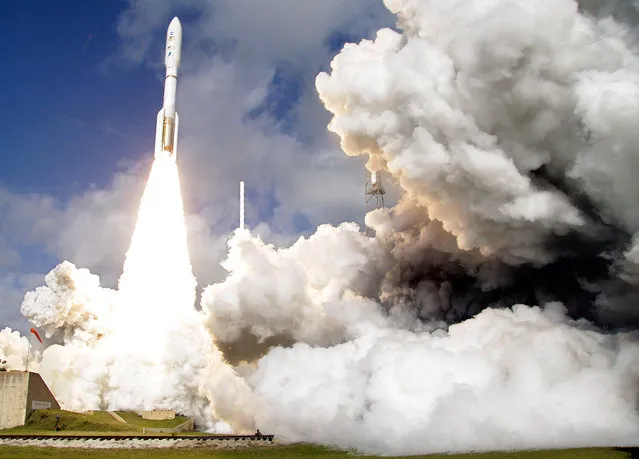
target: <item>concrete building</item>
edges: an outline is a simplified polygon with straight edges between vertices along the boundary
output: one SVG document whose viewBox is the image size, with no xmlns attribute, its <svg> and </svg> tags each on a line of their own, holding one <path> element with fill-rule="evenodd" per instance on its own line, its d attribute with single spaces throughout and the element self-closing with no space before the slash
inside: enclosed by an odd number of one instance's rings
<svg viewBox="0 0 639 459">
<path fill-rule="evenodd" d="M 0 429 L 24 425 L 27 418 L 33 410 L 40 409 L 60 409 L 60 406 L 44 381 L 38 373 L 19 371 L 0 371 Z"/>
<path fill-rule="evenodd" d="M 168 420 L 175 419 L 176 414 L 174 410 L 153 410 L 151 411 L 143 411 L 139 413 L 143 419 L 152 420 Z"/>
</svg>

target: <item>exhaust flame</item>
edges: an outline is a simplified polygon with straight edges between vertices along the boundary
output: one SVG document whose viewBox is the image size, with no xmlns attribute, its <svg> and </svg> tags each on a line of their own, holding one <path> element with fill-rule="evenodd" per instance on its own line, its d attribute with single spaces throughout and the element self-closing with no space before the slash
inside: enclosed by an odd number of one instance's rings
<svg viewBox="0 0 639 459">
<path fill-rule="evenodd" d="M 142 198 L 137 221 L 124 264 L 123 273 L 119 281 L 119 314 L 122 319 L 121 324 L 137 327 L 141 324 L 154 330 L 167 328 L 174 321 L 175 313 L 192 309 L 194 304 L 196 281 L 192 273 L 187 243 L 185 223 L 177 163 L 167 156 L 160 156 L 154 161 L 146 188 Z"/>
</svg>

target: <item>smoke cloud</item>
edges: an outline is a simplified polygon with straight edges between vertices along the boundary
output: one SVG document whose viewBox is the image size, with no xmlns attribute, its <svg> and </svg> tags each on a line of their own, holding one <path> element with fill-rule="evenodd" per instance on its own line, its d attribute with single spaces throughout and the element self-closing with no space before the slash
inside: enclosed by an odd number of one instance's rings
<svg viewBox="0 0 639 459">
<path fill-rule="evenodd" d="M 408 454 L 439 451 L 558 447 L 588 444 L 599 445 L 628 442 L 637 431 L 636 395 L 638 346 L 629 335 L 609 336 L 578 328 L 565 317 L 563 307 L 555 304 L 542 309 L 519 305 L 510 310 L 487 309 L 473 319 L 451 327 L 448 333 L 433 334 L 370 328 L 358 338 L 327 349 L 297 343 L 292 349 L 276 349 L 261 360 L 250 381 L 271 409 L 259 419 L 294 439 L 356 447 L 365 451 Z"/>
<path fill-rule="evenodd" d="M 365 219 L 377 236 L 368 238 L 355 224 L 325 225 L 288 247 L 278 248 L 240 229 L 229 237 L 225 281 L 204 287 L 199 310 L 194 307 L 195 283 L 188 255 L 176 164 L 158 157 L 152 169 L 118 291 L 101 288 L 98 277 L 65 261 L 46 276 L 46 285 L 26 294 L 21 312 L 44 331 L 49 341 L 37 365 L 63 406 L 75 409 L 177 409 L 211 431 L 268 431 L 293 441 L 309 441 L 386 454 L 633 444 L 639 434 L 639 343 L 638 338 L 639 224 L 634 207 L 639 191 L 635 175 L 634 122 L 639 116 L 639 79 L 632 67 L 638 58 L 633 33 L 624 22 L 626 3 L 525 0 L 385 0 L 386 7 L 398 17 L 397 30 L 381 29 L 375 39 L 346 45 L 316 82 L 319 97 L 333 116 L 328 129 L 338 135 L 346 155 L 367 157 L 367 167 L 400 188 L 403 196 L 393 208 L 371 211 Z M 26 339 L 6 329 L 0 332 L 0 349 L 17 367 L 26 353 Z"/>
<path fill-rule="evenodd" d="M 375 40 L 348 45 L 331 63 L 332 72 L 318 75 L 317 86 L 322 101 L 334 116 L 328 128 L 340 136 L 343 150 L 350 155 L 368 155 L 368 169 L 388 172 L 406 192 L 401 203 L 379 231 L 388 235 L 398 262 L 398 286 L 418 290 L 421 282 L 451 283 L 453 300 L 469 294 L 474 301 L 483 296 L 480 307 L 524 301 L 535 304 L 554 299 L 566 302 L 573 317 L 583 316 L 608 324 L 636 323 L 638 315 L 630 294 L 615 294 L 630 289 L 636 269 L 632 239 L 638 228 L 632 202 L 639 192 L 633 172 L 636 161 L 633 122 L 639 111 L 639 78 L 629 67 L 637 61 L 634 45 L 626 40 L 625 25 L 608 16 L 598 18 L 580 11 L 576 1 L 496 2 L 480 1 L 420 2 L 387 0 L 386 4 L 397 16 L 402 33 L 387 29 L 379 31 Z M 461 318 L 472 316 L 475 306 L 467 301 Z M 498 299 L 489 297 L 498 288 Z"/>
<path fill-rule="evenodd" d="M 28 350 L 28 340 L 17 331 L 13 331 L 9 328 L 0 329 L 0 361 L 4 361 L 7 363 L 2 365 L 3 368 L 12 369 L 23 369 L 25 363 Z"/>
<path fill-rule="evenodd" d="M 337 228 L 326 225 L 320 226 L 315 234 L 307 239 L 302 238 L 288 248 L 279 250 L 240 230 L 229 242 L 229 255 L 223 265 L 230 273 L 223 283 L 206 287 L 202 297 L 202 309 L 208 314 L 207 325 L 220 344 L 229 343 L 243 355 L 234 356 L 231 348 L 226 351 L 227 356 L 249 361 L 260 355 L 258 351 L 269 347 L 258 344 L 302 342 L 321 346 L 339 343 L 350 334 L 349 330 L 365 319 L 378 323 L 384 320 L 378 305 L 369 299 L 375 295 L 388 263 L 384 252 L 376 240 L 363 237 L 356 224 L 346 223 Z M 346 308 L 340 302 L 346 298 L 351 305 Z"/>
</svg>

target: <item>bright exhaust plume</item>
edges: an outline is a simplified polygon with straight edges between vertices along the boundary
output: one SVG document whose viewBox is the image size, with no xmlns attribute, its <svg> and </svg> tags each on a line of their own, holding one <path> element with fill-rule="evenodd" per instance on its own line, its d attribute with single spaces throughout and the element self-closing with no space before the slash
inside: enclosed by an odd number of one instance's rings
<svg viewBox="0 0 639 459">
<path fill-rule="evenodd" d="M 150 330 L 164 329 L 170 326 L 176 315 L 189 311 L 194 307 L 196 281 L 193 275 L 188 250 L 186 230 L 177 163 L 167 156 L 160 156 L 154 161 L 145 191 L 142 198 L 134 231 L 124 264 L 123 273 L 119 281 L 119 313 L 123 324 L 134 324 L 136 328 L 142 323 Z"/>
</svg>

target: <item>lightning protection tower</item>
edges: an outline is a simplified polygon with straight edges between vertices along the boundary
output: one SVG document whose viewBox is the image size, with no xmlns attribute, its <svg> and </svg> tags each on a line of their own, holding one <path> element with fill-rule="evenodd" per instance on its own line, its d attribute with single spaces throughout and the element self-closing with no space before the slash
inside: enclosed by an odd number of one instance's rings
<svg viewBox="0 0 639 459">
<path fill-rule="evenodd" d="M 386 193 L 383 187 L 381 177 L 381 173 L 377 171 L 371 172 L 366 169 L 365 176 L 365 215 L 372 210 L 385 208 L 384 197 Z M 374 231 L 364 225 L 366 233 L 370 236 L 374 235 Z"/>
</svg>

